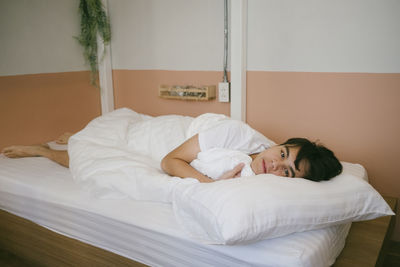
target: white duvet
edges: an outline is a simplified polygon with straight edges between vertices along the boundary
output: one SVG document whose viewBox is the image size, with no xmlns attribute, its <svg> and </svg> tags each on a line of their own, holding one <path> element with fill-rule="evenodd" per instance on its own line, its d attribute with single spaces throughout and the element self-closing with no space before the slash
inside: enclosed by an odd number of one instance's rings
<svg viewBox="0 0 400 267">
<path fill-rule="evenodd" d="M 153 117 L 137 113 L 127 108 L 122 108 L 97 118 L 92 121 L 81 131 L 70 138 L 68 146 L 68 151 L 70 159 L 70 169 L 75 180 L 97 197 L 106 198 L 115 198 L 130 197 L 137 200 L 171 202 L 173 188 L 179 183 L 197 183 L 196 179 L 182 179 L 165 174 L 161 169 L 160 162 L 165 155 L 187 139 L 200 131 L 211 127 L 221 120 L 227 119 L 225 115 L 213 114 L 204 114 L 196 118 L 176 115 Z"/>
<path fill-rule="evenodd" d="M 70 169 L 75 180 L 97 197 L 108 198 L 130 197 L 136 200 L 165 202 L 172 203 L 176 220 L 192 237 L 205 243 L 233 245 L 245 244 L 264 239 L 273 238 L 297 232 L 307 231 L 349 222 L 370 219 L 394 214 L 376 190 L 363 179 L 365 170 L 361 165 L 346 163 L 343 173 L 328 181 L 317 183 L 304 179 L 288 179 L 268 174 L 218 181 L 211 183 L 200 183 L 194 178 L 183 179 L 169 176 L 161 170 L 160 163 L 164 156 L 191 136 L 229 118 L 223 115 L 213 114 L 204 114 L 196 118 L 174 115 L 154 117 L 146 116 L 125 108 L 94 119 L 81 131 L 70 138 L 68 148 L 70 159 Z M 362 170 L 354 173 L 353 168 Z"/>
</svg>

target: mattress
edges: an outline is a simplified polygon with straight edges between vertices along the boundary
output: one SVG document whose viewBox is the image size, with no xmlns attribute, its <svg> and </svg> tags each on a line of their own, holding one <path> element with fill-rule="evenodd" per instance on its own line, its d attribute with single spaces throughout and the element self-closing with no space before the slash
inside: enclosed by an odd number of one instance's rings
<svg viewBox="0 0 400 267">
<path fill-rule="evenodd" d="M 150 266 L 292 266 L 331 266 L 343 248 L 351 224 L 340 225 L 323 229 L 293 234 L 278 238 L 261 241 L 247 245 L 229 246 L 203 244 L 191 239 L 179 226 L 175 219 L 171 205 L 167 203 L 138 201 L 127 198 L 115 199 L 102 199 L 96 198 L 78 186 L 73 180 L 69 170 L 44 158 L 31 158 L 9 159 L 0 154 L 0 208 L 4 210 L 27 219 L 58 233 L 107 250 Z"/>
</svg>

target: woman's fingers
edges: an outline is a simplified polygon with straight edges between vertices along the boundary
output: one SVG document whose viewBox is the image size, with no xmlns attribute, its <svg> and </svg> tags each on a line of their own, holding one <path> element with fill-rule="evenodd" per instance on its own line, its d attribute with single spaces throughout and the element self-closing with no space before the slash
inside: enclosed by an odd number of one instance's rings
<svg viewBox="0 0 400 267">
<path fill-rule="evenodd" d="M 234 173 L 234 177 L 240 177 L 241 172 L 245 164 L 244 163 L 240 163 L 232 170 Z"/>
<path fill-rule="evenodd" d="M 232 170 L 228 171 L 222 175 L 222 176 L 217 179 L 219 180 L 229 179 L 233 178 L 240 177 L 241 172 L 245 164 L 243 163 L 239 163 L 239 164 L 235 166 Z"/>
</svg>

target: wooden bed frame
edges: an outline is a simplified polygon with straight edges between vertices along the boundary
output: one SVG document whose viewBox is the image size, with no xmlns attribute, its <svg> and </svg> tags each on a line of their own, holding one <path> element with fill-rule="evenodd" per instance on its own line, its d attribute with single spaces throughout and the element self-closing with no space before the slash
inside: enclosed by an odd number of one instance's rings
<svg viewBox="0 0 400 267">
<path fill-rule="evenodd" d="M 11 253 L 16 255 L 30 263 L 42 266 L 146 266 L 142 264 L 105 250 L 59 234 L 32 222 L 2 210 L 0 210 L 0 248 Z M 381 266 L 383 262 L 385 247 L 392 232 L 395 220 L 395 216 L 387 216 L 373 220 L 353 223 L 346 241 L 346 245 L 334 264 L 335 267 L 356 267 Z M 397 198 L 385 197 L 392 210 L 396 210 Z"/>
</svg>

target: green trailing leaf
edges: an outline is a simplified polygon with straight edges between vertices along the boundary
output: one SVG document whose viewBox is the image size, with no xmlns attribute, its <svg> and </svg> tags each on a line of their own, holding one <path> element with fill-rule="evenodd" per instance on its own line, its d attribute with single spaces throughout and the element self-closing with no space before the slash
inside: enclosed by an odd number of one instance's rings
<svg viewBox="0 0 400 267">
<path fill-rule="evenodd" d="M 89 65 L 91 70 L 91 84 L 96 85 L 98 74 L 98 61 L 97 48 L 98 50 L 97 41 L 97 35 L 99 35 L 103 41 L 104 45 L 110 44 L 111 36 L 110 23 L 103 6 L 101 0 L 80 0 L 79 11 L 81 18 L 81 31 L 80 36 L 76 37 L 79 42 L 84 48 L 84 56 L 86 61 Z"/>
</svg>

